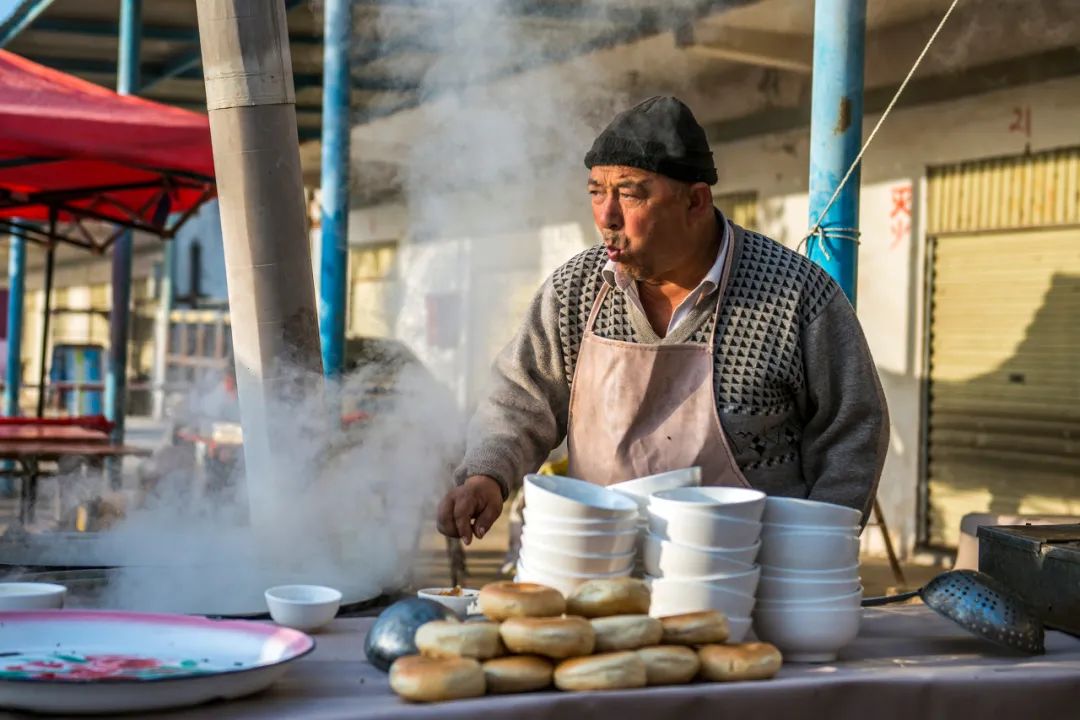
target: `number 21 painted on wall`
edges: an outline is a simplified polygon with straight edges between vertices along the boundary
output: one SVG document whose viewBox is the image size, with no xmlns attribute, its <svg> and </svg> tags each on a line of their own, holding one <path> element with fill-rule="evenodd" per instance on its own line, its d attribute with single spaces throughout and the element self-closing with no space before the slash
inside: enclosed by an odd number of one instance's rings
<svg viewBox="0 0 1080 720">
<path fill-rule="evenodd" d="M 1012 121 L 1009 127 L 1009 132 L 1022 133 L 1026 138 L 1030 139 L 1032 126 L 1031 117 L 1031 110 L 1030 106 L 1018 106 L 1013 108 L 1012 115 Z"/>
</svg>

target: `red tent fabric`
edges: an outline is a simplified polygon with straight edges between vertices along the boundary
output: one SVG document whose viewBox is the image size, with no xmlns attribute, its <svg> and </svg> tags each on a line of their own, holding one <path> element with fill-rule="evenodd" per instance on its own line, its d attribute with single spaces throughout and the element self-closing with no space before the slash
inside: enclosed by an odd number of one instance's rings
<svg viewBox="0 0 1080 720">
<path fill-rule="evenodd" d="M 121 224 L 167 236 L 177 227 L 166 227 L 166 216 L 183 217 L 214 194 L 212 151 L 207 116 L 118 93 L 0 50 L 0 217 L 66 223 L 92 219 Z M 86 239 L 86 231 L 71 236 Z"/>
</svg>

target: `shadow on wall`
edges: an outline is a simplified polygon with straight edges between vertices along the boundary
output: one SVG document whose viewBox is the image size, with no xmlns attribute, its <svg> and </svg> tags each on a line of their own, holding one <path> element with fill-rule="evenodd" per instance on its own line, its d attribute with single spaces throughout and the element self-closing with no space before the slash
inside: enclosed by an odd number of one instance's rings
<svg viewBox="0 0 1080 720">
<path fill-rule="evenodd" d="M 929 454 L 927 468 L 929 487 L 928 519 L 930 544 L 955 544 L 961 516 L 969 512 L 1063 514 L 1080 514 L 1080 374 L 1075 353 L 1080 344 L 1080 275 L 1056 274 L 1014 353 L 992 370 L 960 382 L 942 380 L 930 381 Z M 976 346 L 992 353 L 993 328 L 986 328 L 975 341 Z M 1003 323 L 1007 322 L 1006 313 L 1017 310 L 1004 302 L 1000 310 Z M 987 288 L 987 302 L 993 303 L 993 288 Z"/>
</svg>

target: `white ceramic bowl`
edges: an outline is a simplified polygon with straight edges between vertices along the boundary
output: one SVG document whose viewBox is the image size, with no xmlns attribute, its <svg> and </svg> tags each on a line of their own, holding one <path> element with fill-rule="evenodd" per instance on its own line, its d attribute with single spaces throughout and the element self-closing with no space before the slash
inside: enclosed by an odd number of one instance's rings
<svg viewBox="0 0 1080 720">
<path fill-rule="evenodd" d="M 757 599 L 757 606 L 761 608 L 776 609 L 789 609 L 807 607 L 819 607 L 823 609 L 849 607 L 860 607 L 863 593 L 864 592 L 860 584 L 855 591 L 844 593 L 839 591 L 830 596 L 814 598 L 803 597 L 796 594 L 792 594 L 781 598 L 766 598 L 759 595 Z"/>
<path fill-rule="evenodd" d="M 806 533 L 776 533 L 762 539 L 762 547 L 758 557 L 761 564 L 804 570 L 827 570 L 848 567 L 858 562 L 860 546 L 859 539 L 841 534 L 804 532 Z"/>
<path fill-rule="evenodd" d="M 523 538 L 520 554 L 521 559 L 526 563 L 538 567 L 550 568 L 565 572 L 577 574 L 606 574 L 626 570 L 632 567 L 635 557 L 635 550 L 618 554 L 573 554 L 546 547 L 536 543 L 527 543 Z"/>
<path fill-rule="evenodd" d="M 525 503 L 529 507 L 539 512 L 568 518 L 618 520 L 637 517 L 638 504 L 625 496 L 598 485 L 566 477 L 530 474 L 525 477 L 524 486 Z"/>
<path fill-rule="evenodd" d="M 861 619 L 861 608 L 826 608 L 800 607 L 792 609 L 766 609 L 758 607 L 753 611 L 754 631 L 759 640 L 772 643 L 780 650 L 786 662 L 830 662 L 836 659 L 839 650 L 851 643 L 857 636 Z"/>
<path fill-rule="evenodd" d="M 812 581 L 817 580 L 843 580 L 858 579 L 860 575 L 860 565 L 858 564 L 827 570 L 803 570 L 769 565 L 762 563 L 762 578 L 778 578 L 804 580 Z"/>
<path fill-rule="evenodd" d="M 744 548 L 755 544 L 760 536 L 761 523 L 744 521 L 700 511 L 668 507 L 649 506 L 649 532 L 665 540 L 698 547 L 713 549 Z"/>
<path fill-rule="evenodd" d="M 609 574 L 595 574 L 591 575 L 566 573 L 555 569 L 536 567 L 530 567 L 526 562 L 519 558 L 515 581 L 536 583 L 556 589 L 566 596 L 570 595 L 577 587 L 588 580 L 596 578 L 606 578 L 625 577 L 630 574 L 630 569 Z"/>
<path fill-rule="evenodd" d="M 669 509 L 675 511 L 692 510 L 754 523 L 760 522 L 765 505 L 766 497 L 762 492 L 747 488 L 713 486 L 711 487 L 684 487 L 654 492 L 649 499 L 649 509 L 655 511 Z"/>
<path fill-rule="evenodd" d="M 647 573 L 646 578 L 650 580 L 667 580 L 675 583 L 684 582 L 699 584 L 705 584 L 726 591 L 751 596 L 755 595 L 760 576 L 760 567 L 755 565 L 743 571 L 690 578 L 660 578 Z"/>
<path fill-rule="evenodd" d="M 305 632 L 315 630 L 328 624 L 335 616 L 340 606 L 342 595 L 339 591 L 328 587 L 312 585 L 286 585 L 271 588 L 265 591 L 265 597 L 272 619 L 278 624 Z"/>
<path fill-rule="evenodd" d="M 771 496 L 766 500 L 763 521 L 770 523 L 823 526 L 849 526 L 861 524 L 862 512 L 845 506 L 804 499 Z"/>
<path fill-rule="evenodd" d="M 806 580 L 768 577 L 762 577 L 759 581 L 757 589 L 757 597 L 759 601 L 773 600 L 816 601 L 846 595 L 857 591 L 862 587 L 858 577 L 838 580 Z"/>
<path fill-rule="evenodd" d="M 55 609 L 62 608 L 66 592 L 66 587 L 62 585 L 32 582 L 9 582 L 0 584 L 0 610 L 22 610 Z"/>
<path fill-rule="evenodd" d="M 728 589 L 716 583 L 646 577 L 645 581 L 650 585 L 652 596 L 650 608 L 650 615 L 657 617 L 712 609 L 721 611 L 728 616 L 744 617 L 749 615 L 755 604 L 754 596 Z"/>
<path fill-rule="evenodd" d="M 432 587 L 418 590 L 416 596 L 439 603 L 450 609 L 463 618 L 469 614 L 470 607 L 478 601 L 479 589 L 460 588 L 460 595 L 448 595 L 443 593 L 453 592 L 456 588 L 446 587 Z"/>
<path fill-rule="evenodd" d="M 605 519 L 592 520 L 568 518 L 538 511 L 525 507 L 522 512 L 524 526 L 545 532 L 570 532 L 574 533 L 587 532 L 616 533 L 636 530 L 640 521 L 637 516 L 615 520 Z"/>
<path fill-rule="evenodd" d="M 854 537 L 858 537 L 861 533 L 861 529 L 859 525 L 845 526 L 809 525 L 800 525 L 762 522 L 762 535 L 765 536 L 771 534 L 790 532 L 805 532 L 839 534 L 848 535 Z"/>
<path fill-rule="evenodd" d="M 752 625 L 752 617 L 739 617 L 728 617 L 729 631 L 728 643 L 740 643 L 744 640 Z"/>
<path fill-rule="evenodd" d="M 648 505 L 649 496 L 656 492 L 683 487 L 695 487 L 701 485 L 701 467 L 692 467 L 653 475 L 610 485 L 609 489 L 629 497 L 637 502 L 643 512 Z"/>
<path fill-rule="evenodd" d="M 639 538 L 639 532 L 635 529 L 615 533 L 609 532 L 590 532 L 556 531 L 526 525 L 523 529 L 522 544 L 534 543 L 557 551 L 579 554 L 616 554 L 634 551 Z"/>
<path fill-rule="evenodd" d="M 642 547 L 644 566 L 648 573 L 657 577 L 678 577 L 689 578 L 744 571 L 752 568 L 761 543 L 756 543 L 745 548 L 721 549 L 716 550 L 685 545 L 666 540 L 651 534 L 646 534 Z"/>
</svg>

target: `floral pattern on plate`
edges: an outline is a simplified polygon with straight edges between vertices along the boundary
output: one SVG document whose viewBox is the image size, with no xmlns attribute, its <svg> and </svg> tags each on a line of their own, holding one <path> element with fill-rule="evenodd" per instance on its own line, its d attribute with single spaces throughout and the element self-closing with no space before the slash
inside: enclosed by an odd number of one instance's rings
<svg viewBox="0 0 1080 720">
<path fill-rule="evenodd" d="M 126 654 L 82 654 L 75 652 L 53 652 L 47 653 L 4 654 L 0 667 L 0 679 L 47 680 L 53 681 L 136 680 L 151 680 L 165 677 L 190 676 L 238 669 L 243 663 L 234 663 L 233 667 L 226 668 L 211 666 L 209 659 L 166 659 Z"/>
</svg>

